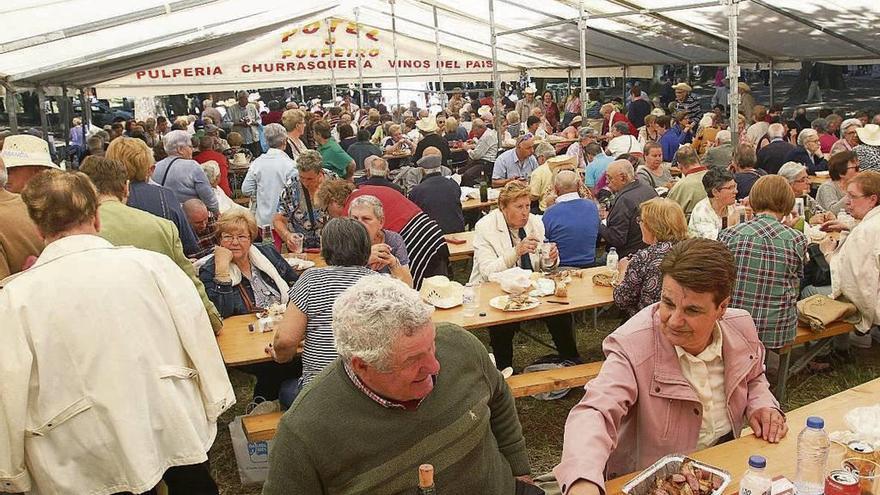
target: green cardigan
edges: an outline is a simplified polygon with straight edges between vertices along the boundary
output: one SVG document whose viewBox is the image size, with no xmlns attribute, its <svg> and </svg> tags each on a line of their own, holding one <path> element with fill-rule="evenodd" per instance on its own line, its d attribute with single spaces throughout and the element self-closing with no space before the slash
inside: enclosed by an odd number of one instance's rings
<svg viewBox="0 0 880 495">
<path fill-rule="evenodd" d="M 441 367 L 432 392 L 415 411 L 383 408 L 354 386 L 339 359 L 325 369 L 300 395 L 282 419 L 270 453 L 268 477 L 262 495 L 317 494 L 413 494 L 418 484 L 418 466 L 426 462 L 435 466 L 435 483 L 439 493 L 514 494 L 516 477 L 530 473 L 527 453 L 513 398 L 506 382 L 490 361 L 486 349 L 471 333 L 451 324 L 443 323 L 436 328 L 436 355 Z"/>
<path fill-rule="evenodd" d="M 214 332 L 218 333 L 222 326 L 222 318 L 212 302 L 208 298 L 203 284 L 196 275 L 192 264 L 184 254 L 181 241 L 176 226 L 170 221 L 126 205 L 117 200 L 103 200 L 99 207 L 100 230 L 99 236 L 116 246 L 124 246 L 128 245 L 166 255 L 180 267 L 193 282 L 206 309 Z"/>
</svg>

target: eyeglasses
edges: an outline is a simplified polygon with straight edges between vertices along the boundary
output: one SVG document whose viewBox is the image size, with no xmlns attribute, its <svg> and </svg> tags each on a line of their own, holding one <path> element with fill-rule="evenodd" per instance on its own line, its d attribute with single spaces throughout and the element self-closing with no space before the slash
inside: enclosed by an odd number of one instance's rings
<svg viewBox="0 0 880 495">
<path fill-rule="evenodd" d="M 855 200 L 860 199 L 867 197 L 867 195 L 853 195 L 849 193 L 846 193 L 846 197 L 851 200 Z"/>
<path fill-rule="evenodd" d="M 737 188 L 736 184 L 731 184 L 733 185 L 724 186 L 719 188 L 719 190 L 736 190 Z"/>
<path fill-rule="evenodd" d="M 516 143 L 519 144 L 523 142 L 523 141 L 530 140 L 534 138 L 534 135 L 531 133 L 526 133 L 518 137 Z"/>
<path fill-rule="evenodd" d="M 241 244 L 245 243 L 250 241 L 250 237 L 245 235 L 239 235 L 235 236 L 228 234 L 221 234 L 220 238 L 222 242 L 228 242 L 237 241 Z"/>
<path fill-rule="evenodd" d="M 860 170 L 860 166 L 858 165 L 854 165 L 856 166 L 849 166 L 848 165 L 847 170 L 853 170 L 858 171 Z"/>
<path fill-rule="evenodd" d="M 801 178 L 794 180 L 794 183 L 806 183 L 808 182 L 808 178 L 806 177 L 802 177 L 804 178 Z"/>
</svg>

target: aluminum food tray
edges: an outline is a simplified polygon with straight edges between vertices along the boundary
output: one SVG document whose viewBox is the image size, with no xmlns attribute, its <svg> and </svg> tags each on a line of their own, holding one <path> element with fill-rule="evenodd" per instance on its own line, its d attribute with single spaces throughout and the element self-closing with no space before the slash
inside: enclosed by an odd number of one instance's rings
<svg viewBox="0 0 880 495">
<path fill-rule="evenodd" d="M 721 478 L 722 482 L 720 487 L 712 492 L 712 495 L 722 495 L 732 480 L 730 473 L 721 469 L 701 462 L 680 454 L 672 454 L 661 458 L 623 486 L 622 492 L 628 495 L 650 495 L 655 487 L 656 479 L 679 473 L 681 465 L 686 461 L 690 461 L 694 467 L 698 467 L 702 470 L 707 471 Z"/>
</svg>

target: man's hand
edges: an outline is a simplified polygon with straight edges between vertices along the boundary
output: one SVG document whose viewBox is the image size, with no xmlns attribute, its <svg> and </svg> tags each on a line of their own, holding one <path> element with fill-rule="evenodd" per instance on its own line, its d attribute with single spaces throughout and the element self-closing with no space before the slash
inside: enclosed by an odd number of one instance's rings
<svg viewBox="0 0 880 495">
<path fill-rule="evenodd" d="M 589 481 L 581 479 L 572 484 L 567 493 L 569 495 L 601 495 L 601 491 L 597 485 Z"/>
<path fill-rule="evenodd" d="M 525 254 L 531 254 L 536 252 L 539 241 L 535 238 L 531 236 L 528 236 L 519 243 L 517 244 L 516 251 L 517 256 L 520 257 Z"/>
<path fill-rule="evenodd" d="M 749 423 L 756 436 L 765 440 L 771 443 L 777 443 L 787 434 L 788 430 L 785 417 L 775 408 L 766 407 L 755 411 L 749 419 Z"/>
</svg>

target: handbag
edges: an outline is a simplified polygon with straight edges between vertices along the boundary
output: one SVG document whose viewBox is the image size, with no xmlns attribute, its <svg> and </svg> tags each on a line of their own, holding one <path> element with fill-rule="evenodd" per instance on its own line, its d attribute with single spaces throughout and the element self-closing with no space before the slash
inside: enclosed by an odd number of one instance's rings
<svg viewBox="0 0 880 495">
<path fill-rule="evenodd" d="M 799 321 L 808 325 L 813 331 L 818 332 L 824 331 L 826 326 L 836 321 L 843 320 L 856 314 L 858 310 L 852 303 L 844 301 L 839 301 L 822 294 L 817 294 L 806 298 L 797 302 L 798 317 Z"/>
<path fill-rule="evenodd" d="M 804 285 L 811 285 L 819 287 L 831 285 L 831 272 L 830 267 L 824 255 L 821 251 L 818 244 L 813 243 L 808 246 L 808 250 L 809 260 L 805 266 L 804 279 Z"/>
</svg>

